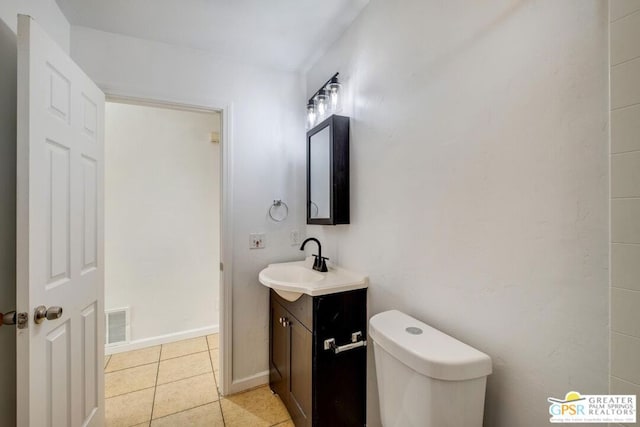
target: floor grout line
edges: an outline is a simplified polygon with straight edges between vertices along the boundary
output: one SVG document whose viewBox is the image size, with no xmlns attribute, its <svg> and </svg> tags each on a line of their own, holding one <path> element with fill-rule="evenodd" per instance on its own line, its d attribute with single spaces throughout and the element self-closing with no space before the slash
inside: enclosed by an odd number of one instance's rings
<svg viewBox="0 0 640 427">
<path fill-rule="evenodd" d="M 146 387 L 139 389 L 134 390 L 108 397 L 105 397 L 105 400 L 111 399 L 131 394 L 150 389 L 155 388 L 155 386 L 149 386 L 151 387 Z"/>
<path fill-rule="evenodd" d="M 111 371 L 110 372 L 106 372 L 107 367 L 106 366 L 105 369 L 105 374 L 108 374 L 123 371 L 129 369 L 135 368 L 152 364 L 156 363 L 160 363 L 166 361 L 172 360 L 197 354 L 208 352 L 214 350 L 218 350 L 217 348 L 215 349 L 210 349 L 187 354 L 180 356 L 173 357 L 165 359 L 160 359 L 157 361 L 146 363 L 141 364 L 128 367 Z M 107 361 L 107 366 L 110 362 L 110 358 L 108 362 Z M 124 353 L 119 353 L 122 354 Z"/>
<path fill-rule="evenodd" d="M 193 375 L 168 382 L 164 383 L 158 383 L 155 387 L 171 384 L 188 379 L 194 378 L 196 377 L 210 374 L 210 373 L 214 375 L 214 383 L 215 381 L 215 374 L 213 374 L 213 370 L 209 372 L 205 372 Z"/>
<path fill-rule="evenodd" d="M 160 363 L 164 362 L 171 361 L 182 358 L 190 357 L 191 356 L 209 352 L 211 350 L 203 350 L 205 351 L 200 351 L 192 353 L 186 354 L 185 355 L 171 358 L 163 359 L 165 360 L 160 360 Z"/>
<path fill-rule="evenodd" d="M 200 377 L 204 375 L 213 374 L 214 381 L 215 383 L 215 373 L 212 371 L 208 372 L 204 372 L 175 380 L 160 384 L 157 383 L 157 377 L 156 380 L 156 385 L 151 386 L 129 391 L 124 393 L 117 394 L 113 396 L 105 397 L 105 399 L 113 399 L 114 397 L 118 397 L 123 396 L 127 394 L 136 393 L 143 390 L 148 390 L 152 388 L 156 388 L 167 385 L 179 382 L 179 381 L 190 380 L 191 378 Z M 216 390 L 219 388 L 216 382 Z M 220 393 L 218 393 L 219 398 L 221 399 Z"/>
<path fill-rule="evenodd" d="M 109 397 L 110 398 L 120 396 L 127 394 L 132 393 L 150 388 L 173 383 L 186 379 L 194 378 L 194 377 L 208 374 L 209 373 L 214 373 L 213 368 L 210 357 L 209 356 L 210 364 L 212 367 L 212 371 L 203 372 L 174 380 L 163 383 L 157 383 L 157 378 L 159 371 L 159 366 L 156 375 L 156 386 L 146 387 L 139 389 L 134 390 Z M 147 363 L 149 364 L 140 365 L 130 368 L 126 368 L 119 370 L 106 373 L 104 375 L 121 372 L 130 369 L 138 368 L 143 366 L 147 366 L 153 364 L 160 364 L 160 362 Z M 192 353 L 195 354 L 204 353 L 203 351 L 198 353 Z M 215 380 L 215 373 L 214 375 L 214 382 Z M 217 382 L 216 387 L 217 389 Z"/>
<path fill-rule="evenodd" d="M 155 401 L 157 392 L 158 380 L 159 372 L 160 360 L 157 365 L 156 376 L 154 389 L 154 393 L 152 401 L 152 406 L 149 424 L 150 426 L 153 419 L 153 413 L 155 406 Z M 159 359 L 161 360 L 162 358 L 162 345 L 160 349 Z"/>
<path fill-rule="evenodd" d="M 213 365 L 213 361 L 211 357 L 211 348 L 209 351 L 209 357 L 210 365 L 212 369 L 214 378 L 214 382 L 216 386 L 216 391 L 218 395 L 218 403 L 220 412 L 222 419 L 223 427 L 227 425 L 226 424 L 222 407 L 222 402 L 221 404 L 222 396 L 220 395 L 220 391 L 215 373 L 215 369 Z M 208 337 L 207 339 L 207 345 L 208 343 Z"/>
<path fill-rule="evenodd" d="M 289 417 L 283 420 L 277 422 L 271 425 L 270 427 L 274 427 L 278 425 L 288 421 L 293 418 Z"/>
<path fill-rule="evenodd" d="M 213 401 L 206 402 L 193 407 L 186 408 L 175 412 L 170 413 L 154 419 L 152 418 L 150 422 L 164 418 L 175 415 L 181 413 L 193 410 L 193 409 L 200 408 L 200 407 L 213 404 L 217 402 L 217 400 L 213 400 Z"/>
<path fill-rule="evenodd" d="M 194 409 L 200 408 L 204 406 L 210 405 L 214 403 L 216 403 L 216 401 L 210 401 L 212 402 L 208 402 L 189 408 L 185 409 L 159 417 L 154 420 L 160 420 L 164 418 L 185 412 L 190 411 Z"/>
<path fill-rule="evenodd" d="M 204 337 L 207 343 L 207 350 L 199 351 L 165 359 L 162 358 L 164 344 L 160 346 L 159 360 L 155 361 L 112 371 L 104 374 L 109 374 L 150 365 L 156 363 L 156 370 L 154 386 L 133 390 L 106 398 L 105 400 L 125 396 L 125 395 L 139 392 L 153 388 L 153 395 L 150 419 L 145 424 L 150 427 L 154 419 L 154 413 L 158 387 L 172 384 L 193 378 L 208 375 L 212 375 L 214 379 L 214 384 L 216 388 L 217 396 L 215 400 L 167 414 L 156 419 L 161 419 L 209 405 L 217 403 L 223 426 L 227 425 L 222 405 L 222 401 L 223 397 L 220 392 L 212 355 L 212 351 L 219 351 L 219 347 L 215 348 L 209 348 L 209 341 L 206 335 Z M 162 362 L 203 353 L 208 353 L 210 371 L 188 376 L 164 383 L 159 384 L 159 367 Z M 273 427 L 291 420 L 291 416 L 287 413 L 287 418 L 277 421 L 269 426 Z M 105 368 L 106 369 L 110 363 L 113 355 L 109 355 Z M 251 390 L 246 390 L 246 392 L 253 391 Z M 255 389 L 261 388 L 257 386 Z M 280 396 L 276 397 L 280 400 Z"/>
<path fill-rule="evenodd" d="M 195 354 L 203 353 L 207 351 L 210 351 L 207 346 L 207 349 L 205 350 L 196 351 L 191 353 L 187 353 L 179 356 L 169 357 L 165 359 L 160 359 L 161 362 L 164 361 L 177 359 L 177 358 L 189 356 Z"/>
<path fill-rule="evenodd" d="M 105 371 L 105 375 L 125 371 L 125 370 L 137 368 L 150 365 L 159 363 L 159 361 L 154 361 L 156 362 L 151 362 L 133 366 L 125 368 L 115 370 L 108 372 Z"/>
</svg>

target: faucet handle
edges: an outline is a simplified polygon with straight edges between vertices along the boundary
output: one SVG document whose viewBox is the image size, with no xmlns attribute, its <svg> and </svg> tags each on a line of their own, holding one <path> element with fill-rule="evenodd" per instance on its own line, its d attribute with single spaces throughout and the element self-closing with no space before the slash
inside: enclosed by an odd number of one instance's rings
<svg viewBox="0 0 640 427">
<path fill-rule="evenodd" d="M 324 272 L 328 272 L 328 269 L 325 261 L 330 259 L 327 257 L 317 257 L 318 263 L 319 271 Z"/>
<path fill-rule="evenodd" d="M 328 272 L 328 267 L 327 269 L 326 260 L 330 259 L 329 258 L 320 256 L 316 254 L 311 254 L 314 258 L 313 269 L 317 271 L 324 272 Z"/>
</svg>

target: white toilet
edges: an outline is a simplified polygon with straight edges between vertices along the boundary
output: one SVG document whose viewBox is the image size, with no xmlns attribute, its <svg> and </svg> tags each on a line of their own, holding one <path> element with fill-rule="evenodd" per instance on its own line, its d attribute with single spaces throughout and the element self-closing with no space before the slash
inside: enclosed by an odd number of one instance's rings
<svg viewBox="0 0 640 427">
<path fill-rule="evenodd" d="M 397 310 L 390 310 L 371 317 L 369 333 L 373 340 L 382 423 L 384 427 L 482 427 L 483 415 L 486 378 L 492 371 L 491 360 L 489 356 Z"/>
</svg>

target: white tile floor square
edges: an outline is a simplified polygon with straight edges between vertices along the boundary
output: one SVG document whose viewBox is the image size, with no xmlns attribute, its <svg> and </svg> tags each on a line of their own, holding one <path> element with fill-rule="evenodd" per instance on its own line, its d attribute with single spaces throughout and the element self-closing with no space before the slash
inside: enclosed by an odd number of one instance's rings
<svg viewBox="0 0 640 427">
<path fill-rule="evenodd" d="M 255 427 L 294 427 L 289 415 L 278 396 L 272 394 L 268 386 L 264 386 L 225 398 L 219 396 L 217 385 L 218 365 L 218 334 L 196 338 L 105 357 L 106 427 L 204 426 Z"/>
</svg>

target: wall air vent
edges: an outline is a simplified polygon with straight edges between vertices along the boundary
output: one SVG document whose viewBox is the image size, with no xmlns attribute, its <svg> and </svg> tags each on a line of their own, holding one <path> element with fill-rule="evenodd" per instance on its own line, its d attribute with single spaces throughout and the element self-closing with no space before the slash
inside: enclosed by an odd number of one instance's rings
<svg viewBox="0 0 640 427">
<path fill-rule="evenodd" d="M 128 307 L 124 308 L 116 309 L 105 311 L 106 321 L 106 345 L 119 345 L 128 343 L 130 339 L 130 317 L 129 313 L 130 311 Z"/>
</svg>

